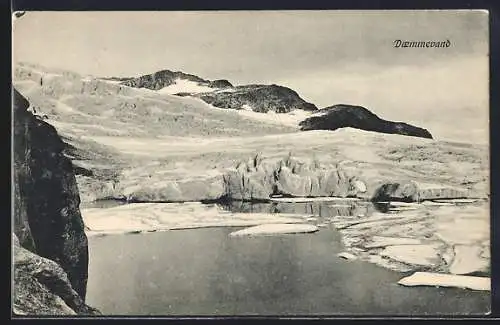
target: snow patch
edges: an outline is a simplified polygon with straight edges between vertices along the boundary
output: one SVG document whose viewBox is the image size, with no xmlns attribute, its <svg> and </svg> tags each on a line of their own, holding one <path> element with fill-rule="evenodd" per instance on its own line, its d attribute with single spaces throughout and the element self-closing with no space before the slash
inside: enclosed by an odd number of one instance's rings
<svg viewBox="0 0 500 325">
<path fill-rule="evenodd" d="M 363 182 L 358 180 L 354 182 L 354 184 L 355 188 L 359 191 L 358 192 L 362 193 L 366 193 L 367 189 L 366 184 Z"/>
<path fill-rule="evenodd" d="M 306 111 L 300 110 L 294 110 L 288 113 L 277 113 L 273 111 L 270 111 L 266 113 L 255 112 L 250 109 L 248 105 L 244 105 L 242 110 L 238 110 L 239 114 L 245 117 L 254 119 L 263 122 L 278 125 L 289 126 L 298 128 L 298 124 L 305 119 L 310 116 L 311 113 Z"/>
<path fill-rule="evenodd" d="M 164 94 L 170 94 L 172 95 L 178 93 L 197 93 L 212 92 L 216 89 L 203 85 L 201 85 L 197 82 L 194 82 L 189 80 L 177 78 L 174 82 L 174 84 L 168 86 L 161 89 L 156 92 Z"/>
<path fill-rule="evenodd" d="M 315 112 L 310 115 L 312 117 L 321 117 L 327 115 L 328 115 L 329 111 L 323 111 L 325 112 L 319 111 L 317 112 Z"/>
<path fill-rule="evenodd" d="M 121 81 L 115 80 L 101 79 L 97 79 L 100 81 L 105 82 L 103 83 L 114 84 L 121 84 Z M 85 82 L 85 79 L 81 79 L 84 80 Z M 90 81 L 89 79 L 88 81 Z"/>
<path fill-rule="evenodd" d="M 234 88 L 224 88 L 222 89 L 216 90 L 215 93 L 232 93 L 236 92 L 236 89 Z"/>
<path fill-rule="evenodd" d="M 243 106 L 242 104 L 242 109 L 248 111 L 253 111 L 252 107 L 249 105 L 248 104 L 244 104 Z"/>
</svg>

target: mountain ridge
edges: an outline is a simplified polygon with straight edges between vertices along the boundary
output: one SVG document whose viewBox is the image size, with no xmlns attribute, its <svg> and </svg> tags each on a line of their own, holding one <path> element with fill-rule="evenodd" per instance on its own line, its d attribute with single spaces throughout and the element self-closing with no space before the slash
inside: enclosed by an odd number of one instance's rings
<svg viewBox="0 0 500 325">
<path fill-rule="evenodd" d="M 313 104 L 307 102 L 299 96 L 297 92 L 287 87 L 281 86 L 274 84 L 252 84 L 235 86 L 226 79 L 208 80 L 192 74 L 165 69 L 154 73 L 148 74 L 133 78 L 114 78 L 122 85 L 137 88 L 146 88 L 151 90 L 168 91 L 168 87 L 181 83 L 185 86 L 186 89 L 176 89 L 168 92 L 171 94 L 182 96 L 189 96 L 199 98 L 205 102 L 218 108 L 241 109 L 249 109 L 258 112 L 266 113 L 269 111 L 273 111 L 277 113 L 287 113 L 296 109 L 301 109 L 307 111 L 314 111 L 318 108 Z"/>
<path fill-rule="evenodd" d="M 275 84 L 261 84 L 235 85 L 224 79 L 208 80 L 193 74 L 165 69 L 154 73 L 135 77 L 83 77 L 74 73 L 57 70 L 52 71 L 30 64 L 23 64 L 16 67 L 15 76 L 21 80 L 32 80 L 39 84 L 44 92 L 55 92 L 56 96 L 61 96 L 66 99 L 58 109 L 62 108 L 69 112 L 67 105 L 74 106 L 78 103 L 69 103 L 70 98 L 64 94 L 74 93 L 78 96 L 89 95 L 103 95 L 109 93 L 123 96 L 124 103 L 116 103 L 120 109 L 120 119 L 144 111 L 139 117 L 149 119 L 150 109 L 144 109 L 130 96 L 146 91 L 158 98 L 164 98 L 173 103 L 176 98 L 188 97 L 207 105 L 207 109 L 216 108 L 223 110 L 237 111 L 245 119 L 249 118 L 262 124 L 271 124 L 275 127 L 292 127 L 300 131 L 321 130 L 336 130 L 345 126 L 370 131 L 428 138 L 434 138 L 428 130 L 403 122 L 395 122 L 382 119 L 364 107 L 355 105 L 339 104 L 320 109 L 312 103 L 307 102 L 293 89 Z M 180 120 L 180 115 L 171 118 L 169 112 L 151 107 L 155 115 L 159 115 L 156 122 L 175 124 Z M 183 116 L 191 112 L 184 110 L 180 110 Z M 87 105 L 85 110 L 96 111 Z M 113 101 L 119 101 L 116 97 Z M 207 129 L 206 133 L 212 133 Z"/>
</svg>

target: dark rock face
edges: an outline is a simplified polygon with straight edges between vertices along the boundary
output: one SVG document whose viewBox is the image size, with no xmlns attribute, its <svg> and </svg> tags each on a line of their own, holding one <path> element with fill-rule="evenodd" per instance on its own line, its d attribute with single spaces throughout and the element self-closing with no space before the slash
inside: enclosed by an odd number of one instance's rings
<svg viewBox="0 0 500 325">
<path fill-rule="evenodd" d="M 218 80 L 212 81 L 206 80 L 194 75 L 181 72 L 177 71 L 176 72 L 168 70 L 163 70 L 150 74 L 141 76 L 136 78 L 132 78 L 122 81 L 122 84 L 126 86 L 138 88 L 145 88 L 153 90 L 158 90 L 168 86 L 174 84 L 176 79 L 182 79 L 187 80 L 198 83 L 200 85 L 204 85 L 209 87 L 216 88 L 232 87 L 228 80 Z"/>
<path fill-rule="evenodd" d="M 14 178 L 15 182 L 14 215 L 14 232 L 18 236 L 21 246 L 41 256 L 57 263 L 67 274 L 71 285 L 81 298 L 85 300 L 88 269 L 88 251 L 87 238 L 84 232 L 84 225 L 79 208 L 80 200 L 72 162 L 62 154 L 65 146 L 55 129 L 49 124 L 35 117 L 27 110 L 29 103 L 21 94 L 14 90 Z"/>
<path fill-rule="evenodd" d="M 215 80 L 210 82 L 209 86 L 213 88 L 230 88 L 234 86 L 227 80 L 223 79 L 218 79 L 220 80 Z"/>
<path fill-rule="evenodd" d="M 73 288 L 65 271 L 58 264 L 51 260 L 35 254 L 21 247 L 16 236 L 14 235 L 14 291 L 13 312 L 18 315 L 100 315 L 99 311 L 85 304 L 83 299 Z"/>
<path fill-rule="evenodd" d="M 410 202 L 414 202 L 418 201 L 418 185 L 414 182 L 400 182 L 388 183 L 384 184 L 377 189 L 373 195 L 372 200 L 377 202 L 386 201 L 395 201 Z"/>
<path fill-rule="evenodd" d="M 209 104 L 219 108 L 232 109 L 243 109 L 247 106 L 256 112 L 266 113 L 269 111 L 273 111 L 277 113 L 287 113 L 295 109 L 300 109 L 308 111 L 313 111 L 318 110 L 316 106 L 303 100 L 296 92 L 289 88 L 276 85 L 246 85 L 244 86 L 238 86 L 227 92 L 219 92 L 203 93 L 197 96 Z"/>
<path fill-rule="evenodd" d="M 370 131 L 385 133 L 419 137 L 432 139 L 432 136 L 428 130 L 405 123 L 388 121 L 382 119 L 364 107 L 341 104 L 319 110 L 317 116 L 312 116 L 299 123 L 302 131 L 315 130 L 335 130 L 340 128 L 349 127 Z"/>
<path fill-rule="evenodd" d="M 435 187 L 429 187 L 414 181 L 398 181 L 394 182 L 386 183 L 377 188 L 372 197 L 372 201 L 376 202 L 389 201 L 414 202 L 419 202 L 428 200 L 443 199 L 455 199 L 472 197 L 467 189 L 443 186 Z"/>
<path fill-rule="evenodd" d="M 271 160 L 263 160 L 259 155 L 247 161 L 239 163 L 235 170 L 224 175 L 225 197 L 230 200 L 256 201 L 267 200 L 274 195 L 297 197 L 353 197 L 366 191 L 366 185 L 354 176 L 350 176 L 337 166 L 322 166 L 317 163 L 309 163 L 290 157 L 277 161 Z"/>
</svg>

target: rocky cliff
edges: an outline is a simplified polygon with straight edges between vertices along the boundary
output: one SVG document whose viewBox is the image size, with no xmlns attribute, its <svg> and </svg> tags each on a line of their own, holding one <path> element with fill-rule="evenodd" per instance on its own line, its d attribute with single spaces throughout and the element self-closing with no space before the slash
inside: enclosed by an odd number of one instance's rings
<svg viewBox="0 0 500 325">
<path fill-rule="evenodd" d="M 51 308 L 43 305 L 43 301 L 38 298 L 47 296 L 46 290 L 57 296 L 58 292 L 52 292 L 50 285 L 41 290 L 39 286 L 26 285 L 24 278 L 37 278 L 37 273 L 33 271 L 39 263 L 37 255 L 42 258 L 44 269 L 43 274 L 52 274 L 50 284 L 59 279 L 68 293 L 72 290 L 77 294 L 60 298 L 70 305 L 81 305 L 85 299 L 88 270 L 88 253 L 87 238 L 84 232 L 84 226 L 79 207 L 80 199 L 71 161 L 63 155 L 64 144 L 54 127 L 38 118 L 28 111 L 30 103 L 15 89 L 13 98 L 14 130 L 14 233 L 18 237 L 20 246 L 14 250 L 16 258 L 22 255 L 21 262 L 15 261 L 16 270 L 25 274 L 17 277 L 14 291 L 17 310 L 25 310 L 31 313 L 51 313 Z M 77 313 L 86 313 L 91 309 L 79 308 L 73 310 Z M 68 301 L 78 296 L 82 302 Z M 18 266 L 23 266 L 23 271 L 19 271 Z M 27 253 L 21 247 L 31 252 Z M 62 276 L 67 274 L 67 280 Z M 55 266 L 61 266 L 60 270 Z"/>
<path fill-rule="evenodd" d="M 339 104 L 322 109 L 312 116 L 299 123 L 302 131 L 315 130 L 335 130 L 341 128 L 350 127 L 370 131 L 385 133 L 419 137 L 432 139 L 432 136 L 428 130 L 405 123 L 388 121 L 380 118 L 375 114 L 363 107 L 343 104 Z"/>
</svg>

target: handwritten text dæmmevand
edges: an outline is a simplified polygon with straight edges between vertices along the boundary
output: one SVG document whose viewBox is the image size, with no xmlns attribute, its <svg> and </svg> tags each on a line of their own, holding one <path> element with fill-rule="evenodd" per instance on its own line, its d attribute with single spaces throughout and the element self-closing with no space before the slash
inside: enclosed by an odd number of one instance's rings
<svg viewBox="0 0 500 325">
<path fill-rule="evenodd" d="M 451 46 L 451 42 L 449 40 L 441 41 L 417 41 L 399 40 L 395 40 L 393 43 L 394 47 L 399 48 L 447 48 Z"/>
</svg>

